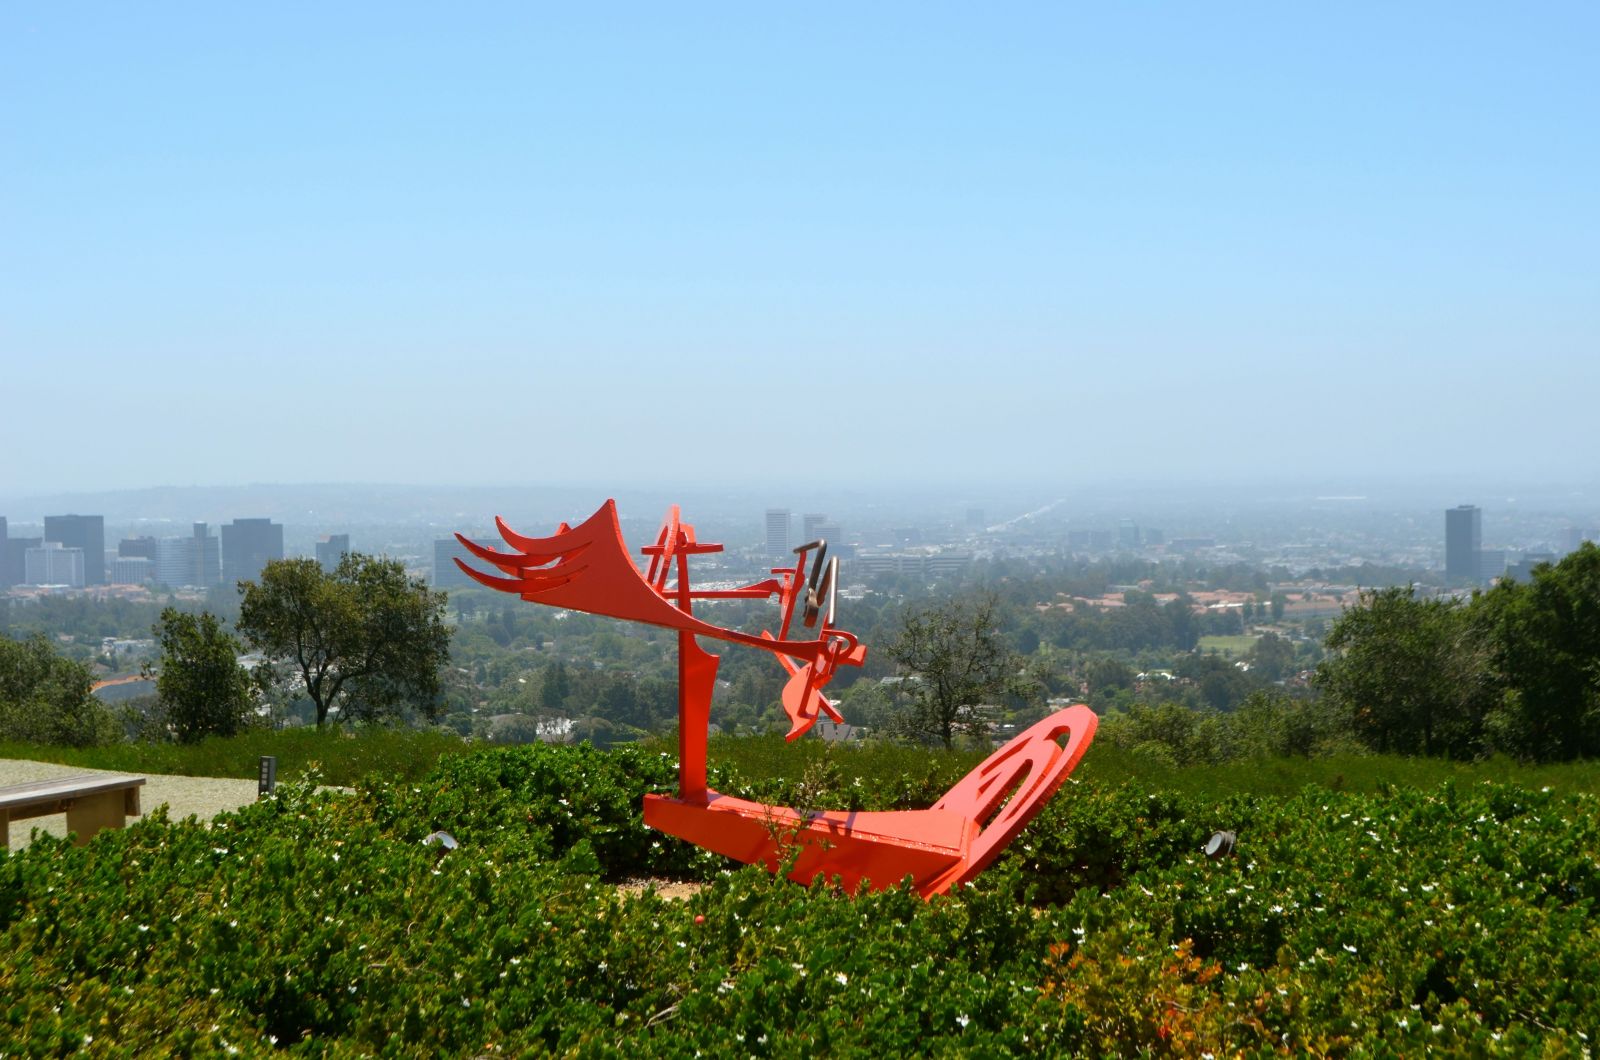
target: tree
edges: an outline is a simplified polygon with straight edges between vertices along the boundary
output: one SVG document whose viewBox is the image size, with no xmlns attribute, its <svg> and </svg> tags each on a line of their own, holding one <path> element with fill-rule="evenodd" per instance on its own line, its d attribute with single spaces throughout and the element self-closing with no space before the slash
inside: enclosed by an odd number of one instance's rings
<svg viewBox="0 0 1600 1060">
<path fill-rule="evenodd" d="M 440 711 L 440 671 L 449 658 L 450 632 L 444 621 L 446 594 L 429 590 L 422 581 L 408 579 L 400 562 L 349 552 L 330 575 L 310 558 L 273 561 L 264 568 L 259 583 L 242 582 L 239 632 L 271 661 L 287 663 L 314 706 L 319 729 L 335 709 L 341 721 L 382 720 L 400 716 L 410 707 L 431 719 Z"/>
<path fill-rule="evenodd" d="M 0 635 L 0 739 L 82 747 L 112 742 L 120 737 L 114 717 L 91 693 L 93 679 L 86 666 L 59 655 L 41 634 L 22 642 Z"/>
<path fill-rule="evenodd" d="M 1333 625 L 1326 642 L 1331 655 L 1317 667 L 1314 682 L 1349 722 L 1355 734 L 1378 752 L 1469 757 L 1480 750 L 1483 717 L 1491 700 L 1494 683 L 1487 644 L 1469 619 L 1466 608 L 1452 600 L 1418 600 L 1410 586 L 1363 592 L 1360 606 L 1346 611 Z"/>
<path fill-rule="evenodd" d="M 1556 564 L 1536 566 L 1528 583 L 1505 579 L 1474 601 L 1473 609 L 1492 643 L 1495 668 L 1503 686 L 1503 695 L 1488 721 L 1495 747 L 1526 757 L 1545 760 L 1600 756 L 1600 547 L 1588 542 Z"/>
<path fill-rule="evenodd" d="M 1085 668 L 1085 676 L 1089 684 L 1090 692 L 1097 697 L 1110 697 L 1114 692 L 1134 689 L 1137 676 L 1132 668 L 1112 657 L 1102 656 L 1089 663 Z"/>
<path fill-rule="evenodd" d="M 1171 630 L 1170 639 L 1173 646 L 1185 651 L 1192 650 L 1198 643 L 1198 623 L 1195 616 L 1193 600 L 1186 592 L 1180 591 L 1174 600 L 1167 604 L 1164 610 Z"/>
<path fill-rule="evenodd" d="M 164 723 L 180 743 L 194 742 L 208 736 L 231 736 L 249 724 L 253 705 L 253 683 L 249 674 L 236 660 L 241 650 L 238 640 L 222 628 L 216 616 L 207 611 L 197 615 L 168 608 L 164 609 L 154 629 L 162 654 L 156 671 L 157 699 Z M 152 668 L 147 664 L 144 675 L 151 676 Z"/>
<path fill-rule="evenodd" d="M 1214 652 L 1192 653 L 1179 659 L 1173 669 L 1176 675 L 1194 683 L 1202 702 L 1212 709 L 1220 711 L 1229 711 L 1239 704 L 1257 684 L 1247 673 L 1234 664 L 1233 660 Z"/>
<path fill-rule="evenodd" d="M 1295 655 L 1294 646 L 1286 639 L 1270 631 L 1260 636 L 1248 655 L 1254 673 L 1264 681 L 1273 682 L 1284 679 L 1294 668 Z"/>
<path fill-rule="evenodd" d="M 572 691 L 572 687 L 569 673 L 564 663 L 559 659 L 543 669 L 540 691 L 540 705 L 544 712 L 551 716 L 561 715 L 566 708 L 566 702 Z"/>
<path fill-rule="evenodd" d="M 991 721 L 983 706 L 1008 693 L 1027 694 L 1018 687 L 1022 659 L 1007 647 L 997 625 L 998 600 L 990 594 L 912 609 L 905 615 L 900 633 L 886 650 L 909 676 L 900 686 L 911 708 L 898 719 L 902 727 L 920 738 L 940 741 L 945 748 L 951 747 L 959 731 L 986 742 Z"/>
</svg>

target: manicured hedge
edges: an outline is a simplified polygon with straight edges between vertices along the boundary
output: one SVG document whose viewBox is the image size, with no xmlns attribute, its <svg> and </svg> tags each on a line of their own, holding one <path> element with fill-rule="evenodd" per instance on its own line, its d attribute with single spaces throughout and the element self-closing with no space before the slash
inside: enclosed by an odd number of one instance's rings
<svg viewBox="0 0 1600 1060">
<path fill-rule="evenodd" d="M 315 1055 L 798 1055 L 1215 1054 L 1239 1053 L 1581 1055 L 1600 1034 L 1600 799 L 1487 784 L 1362 796 L 1310 790 L 1292 798 L 1202 797 L 1072 781 L 997 866 L 966 892 L 929 903 L 903 890 L 851 899 L 820 887 L 808 891 L 700 853 L 639 825 L 638 797 L 674 783 L 674 762 L 655 752 L 528 747 L 447 758 L 424 780 L 374 783 L 354 796 L 316 795 L 300 784 L 207 828 L 154 817 L 78 849 L 45 837 L 0 863 L 0 1003 L 11 1054 L 251 1054 L 287 1049 Z M 895 780 L 813 775 L 808 797 L 891 806 L 904 794 Z M 639 875 L 710 881 L 683 903 L 621 892 L 614 881 Z M 1213 862 L 1199 854 L 1207 835 L 1223 827 L 1239 833 L 1237 856 Z M 447 854 L 421 840 L 441 828 L 461 842 Z M 754 791 L 726 772 L 713 782 L 733 792 Z"/>
</svg>

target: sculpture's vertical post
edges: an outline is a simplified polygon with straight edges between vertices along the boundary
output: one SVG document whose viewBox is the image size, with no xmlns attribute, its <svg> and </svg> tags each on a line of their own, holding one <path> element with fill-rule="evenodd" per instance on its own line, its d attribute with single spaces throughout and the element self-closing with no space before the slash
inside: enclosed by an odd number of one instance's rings
<svg viewBox="0 0 1600 1060">
<path fill-rule="evenodd" d="M 708 799 L 706 772 L 710 701 L 714 690 L 719 657 L 701 649 L 693 633 L 683 630 L 678 633 L 679 667 L 679 796 L 682 800 L 704 803 Z M 677 557 L 678 606 L 686 614 L 692 614 L 687 555 L 680 551 Z"/>
<path fill-rule="evenodd" d="M 707 798 L 706 766 L 710 704 L 720 657 L 702 650 L 691 632 L 679 631 L 679 797 L 686 801 L 706 802 Z"/>
</svg>

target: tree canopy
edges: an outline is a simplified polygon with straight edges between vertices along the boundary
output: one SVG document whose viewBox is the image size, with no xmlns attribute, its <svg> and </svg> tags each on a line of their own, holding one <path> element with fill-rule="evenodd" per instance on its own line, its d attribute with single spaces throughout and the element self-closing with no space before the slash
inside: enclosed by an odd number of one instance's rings
<svg viewBox="0 0 1600 1060">
<path fill-rule="evenodd" d="M 910 707 L 900 715 L 901 728 L 921 739 L 936 740 L 949 749 L 960 732 L 982 741 L 987 741 L 991 720 L 984 708 L 1000 697 L 1021 693 L 1023 661 L 1007 644 L 999 628 L 999 603 L 994 595 L 978 595 L 908 610 L 903 619 L 901 632 L 886 650 L 905 672 L 899 689 Z"/>
<path fill-rule="evenodd" d="M 162 654 L 156 672 L 157 697 L 163 725 L 178 742 L 194 742 L 209 736 L 232 736 L 249 724 L 254 700 L 251 676 L 237 661 L 241 646 L 236 638 L 223 629 L 216 616 L 206 611 L 198 615 L 166 607 L 153 629 Z"/>
<path fill-rule="evenodd" d="M 1346 717 L 1355 734 L 1380 753 L 1443 754 L 1466 758 L 1475 753 L 1488 698 L 1487 658 L 1466 607 L 1452 599 L 1420 599 L 1412 587 L 1393 587 L 1364 593 L 1361 605 L 1346 612 L 1334 625 L 1326 641 L 1332 656 L 1317 669 L 1315 684 Z"/>
<path fill-rule="evenodd" d="M 90 746 L 111 742 L 121 735 L 110 712 L 91 695 L 93 680 L 86 666 L 59 655 L 42 635 L 21 642 L 0 635 L 0 739 L 72 746 Z"/>
<path fill-rule="evenodd" d="M 1600 755 L 1600 547 L 1587 543 L 1557 563 L 1538 566 L 1527 583 L 1507 578 L 1469 601 L 1420 599 L 1410 588 L 1395 588 L 1364 594 L 1362 606 L 1346 612 L 1334 625 L 1326 642 L 1331 654 L 1317 669 L 1315 684 L 1348 716 L 1356 735 L 1378 751 L 1464 756 L 1503 751 L 1525 759 L 1554 760 Z"/>
<path fill-rule="evenodd" d="M 339 721 L 388 720 L 412 711 L 433 719 L 439 712 L 440 671 L 449 658 L 450 631 L 444 621 L 446 594 L 430 590 L 421 580 L 408 579 L 400 562 L 349 552 L 331 574 L 309 557 L 269 562 L 258 582 L 241 582 L 240 633 L 272 662 L 286 664 L 291 684 L 297 684 L 314 705 L 319 729 L 335 712 Z"/>
<path fill-rule="evenodd" d="M 1588 542 L 1557 564 L 1535 567 L 1529 582 L 1504 580 L 1477 601 L 1492 650 L 1492 663 L 1503 688 L 1500 700 L 1489 719 L 1490 738 L 1502 749 L 1523 757 L 1548 760 L 1600 756 L 1600 547 Z"/>
</svg>

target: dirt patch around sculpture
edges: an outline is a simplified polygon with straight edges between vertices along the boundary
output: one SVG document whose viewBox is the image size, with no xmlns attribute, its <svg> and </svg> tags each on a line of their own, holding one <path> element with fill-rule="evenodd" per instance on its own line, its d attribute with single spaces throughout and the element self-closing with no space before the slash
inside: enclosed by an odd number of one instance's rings
<svg viewBox="0 0 1600 1060">
<path fill-rule="evenodd" d="M 634 896 L 653 890 L 660 898 L 677 901 L 686 900 L 708 885 L 702 882 L 682 881 L 652 878 L 643 878 L 625 881 L 617 885 L 618 893 Z"/>
</svg>

